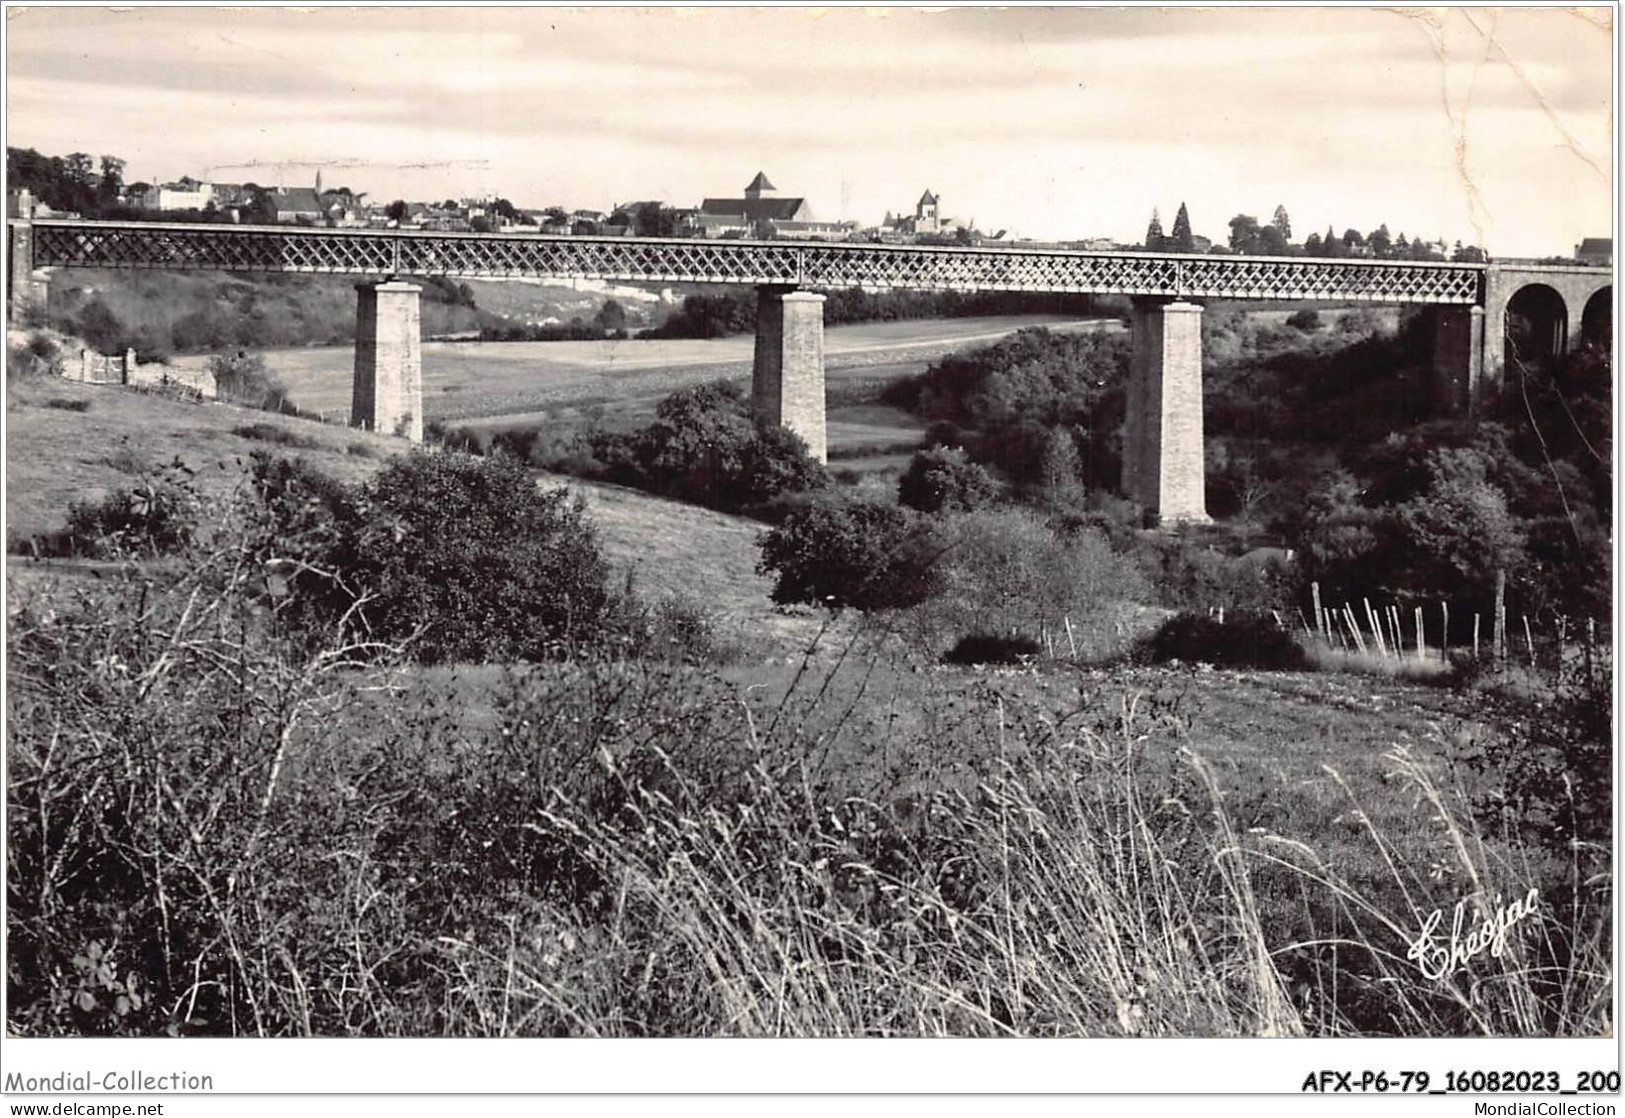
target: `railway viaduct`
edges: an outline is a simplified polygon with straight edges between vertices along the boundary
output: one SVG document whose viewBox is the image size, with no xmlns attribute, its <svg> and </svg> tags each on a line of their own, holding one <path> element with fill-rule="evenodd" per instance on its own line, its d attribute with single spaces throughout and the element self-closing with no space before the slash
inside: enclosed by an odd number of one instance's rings
<svg viewBox="0 0 1625 1118">
<path fill-rule="evenodd" d="M 1163 524 L 1206 520 L 1203 453 L 1201 299 L 1406 303 L 1429 307 L 1434 325 L 1434 405 L 1440 414 L 1471 414 L 1494 396 L 1505 373 L 1503 340 L 1509 313 L 1530 326 L 1526 337 L 1548 357 L 1611 329 L 1612 273 L 1606 268 L 994 248 L 950 248 L 809 242 L 570 237 L 194 224 L 110 223 L 23 219 L 10 222 L 9 311 L 15 322 L 39 296 L 38 268 L 88 268 L 323 273 L 359 276 L 351 425 L 421 440 L 423 431 L 419 290 L 403 276 L 590 278 L 619 281 L 749 284 L 759 290 L 752 395 L 758 413 L 797 432 L 821 461 L 826 458 L 822 288 L 986 290 L 1121 294 L 1133 297 L 1132 359 L 1124 434 L 1123 493 L 1157 512 Z"/>
</svg>

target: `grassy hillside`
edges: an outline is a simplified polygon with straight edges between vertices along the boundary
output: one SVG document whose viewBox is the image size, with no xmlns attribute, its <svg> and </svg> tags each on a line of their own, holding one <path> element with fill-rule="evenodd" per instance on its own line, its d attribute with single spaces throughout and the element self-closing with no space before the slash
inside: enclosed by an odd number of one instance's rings
<svg viewBox="0 0 1625 1118">
<path fill-rule="evenodd" d="M 348 482 L 367 477 L 389 456 L 406 452 L 400 441 L 364 432 L 214 403 L 197 403 L 114 387 L 34 379 L 13 382 L 8 390 L 7 532 L 15 540 L 62 528 L 71 502 L 97 499 L 116 488 L 130 485 L 145 468 L 179 459 L 196 472 L 198 486 L 213 499 L 224 500 L 244 480 L 246 463 L 255 449 L 306 458 L 323 471 Z M 792 656 L 817 631 L 820 622 L 808 611 L 778 612 L 769 601 L 770 582 L 755 571 L 758 522 L 663 500 L 620 487 L 546 477 L 545 486 L 565 485 L 586 496 L 609 558 L 647 599 L 676 598 L 702 606 L 719 621 L 720 637 L 742 654 Z M 30 564 L 13 560 L 12 575 L 26 572 Z"/>
<path fill-rule="evenodd" d="M 108 353 L 134 347 L 144 360 L 231 348 L 256 349 L 303 345 L 345 346 L 355 338 L 355 277 L 287 274 L 250 275 L 219 272 L 114 271 L 85 269 L 57 270 L 51 274 L 46 315 L 53 326 L 83 337 L 94 347 Z M 480 318 L 472 306 L 459 304 L 457 286 L 425 282 L 421 310 L 425 336 L 478 331 Z"/>
<path fill-rule="evenodd" d="M 60 566 L 10 559 L 10 771 L 11 880 L 29 882 L 10 914 L 13 1033 L 463 1035 L 1589 1035 L 1607 1026 L 1609 914 L 1572 879 L 1583 852 L 1525 841 L 1521 809 L 1500 830 L 1475 823 L 1472 805 L 1503 788 L 1504 774 L 1473 762 L 1485 749 L 1529 733 L 1527 715 L 1486 694 L 1369 677 L 1056 658 L 1005 670 L 935 665 L 889 628 L 896 617 L 775 612 L 755 568 L 757 524 L 607 486 L 572 484 L 586 498 L 605 552 L 648 602 L 674 599 L 713 622 L 726 657 L 698 665 L 638 654 L 610 661 L 435 667 L 285 660 L 217 621 L 208 579 L 167 591 L 157 569 L 98 568 L 99 593 L 61 593 Z M 341 428 L 119 389 L 15 378 L 8 387 L 8 527 L 13 535 L 60 526 L 68 502 L 125 484 L 148 463 L 180 456 L 212 496 L 232 490 L 252 449 L 280 447 L 353 481 L 405 447 Z M 1501 956 L 1472 959 L 1442 981 L 1423 980 L 1404 953 L 1431 911 L 1540 888 L 1544 906 Z M 76 987 L 72 959 L 83 950 L 119 953 L 116 989 Z M 1104 614 L 1083 644 L 1122 647 L 1151 615 Z M 162 891 L 111 855 L 156 850 Z M 65 834 L 50 830 L 62 803 L 81 807 Z M 368 1000 L 310 994 L 367 984 Z M 878 411 L 860 416 L 879 438 L 893 417 Z M 53 840 L 72 857 L 30 858 Z M 116 938 L 105 930 L 107 905 L 120 905 Z"/>
</svg>

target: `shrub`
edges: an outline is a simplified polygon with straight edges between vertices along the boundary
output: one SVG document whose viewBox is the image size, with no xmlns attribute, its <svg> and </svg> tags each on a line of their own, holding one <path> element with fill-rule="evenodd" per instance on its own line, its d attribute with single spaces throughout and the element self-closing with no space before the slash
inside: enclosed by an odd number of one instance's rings
<svg viewBox="0 0 1625 1118">
<path fill-rule="evenodd" d="M 285 385 L 267 369 L 262 355 L 239 351 L 234 355 L 227 353 L 217 353 L 209 359 L 208 368 L 216 383 L 217 396 L 220 400 L 259 409 L 283 412 L 292 410 Z"/>
<path fill-rule="evenodd" d="M 811 456 L 804 440 L 788 428 L 772 423 L 759 423 L 741 454 L 740 474 L 731 496 L 738 509 L 753 511 L 788 495 L 808 493 L 826 488 L 831 480 L 826 467 Z"/>
<path fill-rule="evenodd" d="M 1382 325 L 1380 316 L 1368 307 L 1345 311 L 1336 318 L 1335 327 L 1339 334 L 1348 335 L 1370 335 L 1379 331 Z"/>
<path fill-rule="evenodd" d="M 1012 664 L 1020 662 L 1024 659 L 1037 656 L 1040 651 L 1037 641 L 1025 636 L 996 636 L 984 634 L 975 634 L 961 638 L 943 658 L 948 663 L 970 666 L 988 664 Z"/>
<path fill-rule="evenodd" d="M 48 408 L 82 413 L 89 411 L 92 405 L 92 401 L 88 399 L 78 399 L 54 397 L 44 401 L 44 406 Z"/>
<path fill-rule="evenodd" d="M 1231 535 L 1218 526 L 1207 530 L 1189 529 L 1174 533 L 1142 533 L 1131 539 L 1131 552 L 1146 582 L 1154 589 L 1156 603 L 1175 610 L 1205 610 L 1217 607 L 1230 611 L 1251 611 L 1292 608 L 1301 577 L 1297 568 L 1280 559 L 1225 553 L 1244 545 L 1245 536 Z"/>
<path fill-rule="evenodd" d="M 320 445 L 320 441 L 273 424 L 263 423 L 254 423 L 233 428 L 232 433 L 240 437 L 255 441 L 268 442 L 301 449 L 311 449 Z"/>
<path fill-rule="evenodd" d="M 1475 768 L 1492 773 L 1491 791 L 1478 799 L 1478 813 L 1494 831 L 1524 834 L 1568 860 L 1578 852 L 1578 844 L 1593 844 L 1606 862 L 1614 810 L 1612 773 L 1613 709 L 1610 672 L 1595 649 L 1587 647 L 1582 661 L 1565 663 L 1555 678 L 1553 693 L 1538 701 L 1522 703 L 1512 710 L 1502 732 L 1490 737 L 1479 751 L 1467 758 Z"/>
<path fill-rule="evenodd" d="M 1101 534 L 1087 527 L 1072 531 L 1056 528 L 1032 510 L 1008 508 L 956 515 L 939 520 L 936 530 L 943 554 L 939 562 L 942 591 L 938 600 L 926 606 L 923 623 L 940 631 L 990 633 L 1039 633 L 1071 622 L 1083 626 L 1100 615 L 1110 604 L 1143 599 L 1148 594 L 1131 561 L 1115 553 Z"/>
<path fill-rule="evenodd" d="M 540 493 L 530 472 L 505 454 L 481 458 L 449 452 L 417 452 L 391 460 L 360 492 L 358 506 L 365 514 L 348 527 L 349 581 L 360 591 L 359 610 L 372 632 L 384 640 L 412 640 L 415 657 L 426 662 L 543 659 L 577 645 L 591 647 L 599 638 L 616 605 L 607 587 L 608 571 L 583 503 L 563 490 Z"/>
<path fill-rule="evenodd" d="M 1306 332 L 1313 332 L 1319 330 L 1322 326 L 1322 321 L 1318 311 L 1312 308 L 1305 308 L 1291 314 L 1285 321 L 1287 326 Z"/>
<path fill-rule="evenodd" d="M 803 603 L 869 610 L 913 606 L 938 591 L 937 548 L 926 523 L 909 509 L 856 500 L 846 503 L 817 503 L 791 511 L 779 525 L 761 537 L 760 573 L 777 575 L 771 598 L 780 604 Z"/>
<path fill-rule="evenodd" d="M 993 502 L 998 492 L 997 482 L 985 468 L 968 460 L 963 450 L 956 447 L 933 447 L 916 452 L 899 481 L 897 498 L 901 504 L 925 513 L 947 511 L 971 511 Z"/>
<path fill-rule="evenodd" d="M 1222 623 L 1213 618 L 1183 612 L 1167 620 L 1148 641 L 1147 650 L 1152 662 L 1176 661 L 1204 663 L 1220 667 L 1248 667 L 1272 670 L 1305 670 L 1308 666 L 1307 654 L 1292 635 L 1284 630 L 1265 614 L 1231 613 Z"/>
<path fill-rule="evenodd" d="M 149 556 L 178 552 L 191 543 L 200 519 L 201 503 L 192 479 L 194 472 L 177 458 L 173 463 L 150 470 L 135 487 L 117 489 L 98 502 L 75 502 L 69 509 L 67 526 L 54 540 L 45 542 L 48 551 L 92 557 Z"/>
<path fill-rule="evenodd" d="M 589 477 L 596 477 L 723 511 L 770 517 L 787 496 L 816 491 L 830 485 L 827 469 L 810 456 L 803 439 L 777 424 L 757 422 L 742 388 L 730 381 L 718 381 L 674 392 L 659 403 L 655 422 L 632 433 L 596 431 L 570 446 L 547 445 L 531 456 L 551 468 Z"/>
<path fill-rule="evenodd" d="M 7 380 L 38 377 L 61 376 L 63 369 L 63 359 L 59 348 L 51 337 L 39 331 L 30 332 L 25 344 L 8 346 L 7 363 Z"/>
</svg>

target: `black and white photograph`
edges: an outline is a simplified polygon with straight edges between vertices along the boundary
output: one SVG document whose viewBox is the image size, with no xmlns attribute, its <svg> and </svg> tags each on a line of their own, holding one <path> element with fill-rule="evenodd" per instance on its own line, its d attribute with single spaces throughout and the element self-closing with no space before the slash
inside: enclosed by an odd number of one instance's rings
<svg viewBox="0 0 1625 1118">
<path fill-rule="evenodd" d="M 5 1023 L 8 1097 L 300 1091 L 299 1048 L 271 1048 L 293 1063 L 224 1085 L 206 1038 L 416 1038 L 571 1040 L 857 1040 L 879 1062 L 914 1038 L 1248 1041 L 1244 1091 L 1616 1096 L 1613 253 L 1617 7 L 105 7 L 5 6 Z M 1496 1060 L 1298 1056 L 1284 1040 L 1602 1040 L 1605 1057 Z M 1072 1090 L 1221 1090 L 1140 1043 Z M 139 1061 L 77 1056 L 67 1042 L 156 1042 Z"/>
</svg>

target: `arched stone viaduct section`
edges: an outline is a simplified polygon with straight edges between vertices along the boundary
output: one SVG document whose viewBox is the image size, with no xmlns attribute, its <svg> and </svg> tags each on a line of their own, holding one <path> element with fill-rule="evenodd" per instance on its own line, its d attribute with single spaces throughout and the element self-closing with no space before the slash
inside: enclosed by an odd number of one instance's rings
<svg viewBox="0 0 1625 1118">
<path fill-rule="evenodd" d="M 1489 265 L 1485 277 L 1484 313 L 1488 327 L 1483 343 L 1483 378 L 1492 389 L 1498 389 L 1504 379 L 1506 322 L 1509 307 L 1520 293 L 1535 287 L 1548 288 L 1562 300 L 1563 315 L 1547 350 L 1556 353 L 1570 352 L 1579 347 L 1582 339 L 1582 317 L 1593 296 L 1612 287 L 1612 270 L 1564 265 L 1509 265 Z"/>
<path fill-rule="evenodd" d="M 418 288 L 396 277 L 414 275 L 543 277 L 755 285 L 759 293 L 752 396 L 760 413 L 802 435 L 817 458 L 826 458 L 822 297 L 804 288 L 999 290 L 1122 294 L 1134 297 L 1132 365 L 1127 404 L 1123 485 L 1127 496 L 1156 509 L 1162 522 L 1204 521 L 1201 300 L 1211 298 L 1424 304 L 1435 318 L 1435 406 L 1450 413 L 1474 409 L 1500 372 L 1500 325 L 1513 294 L 1531 281 L 1554 284 L 1572 310 L 1574 338 L 1585 299 L 1612 280 L 1603 269 L 1499 268 L 1472 264 L 808 243 L 555 237 L 518 235 L 23 220 L 11 222 L 8 307 L 15 319 L 37 296 L 36 268 L 67 267 L 329 273 L 373 277 L 359 286 L 352 426 L 422 438 Z M 1486 305 L 1496 329 L 1485 330 Z"/>
</svg>

